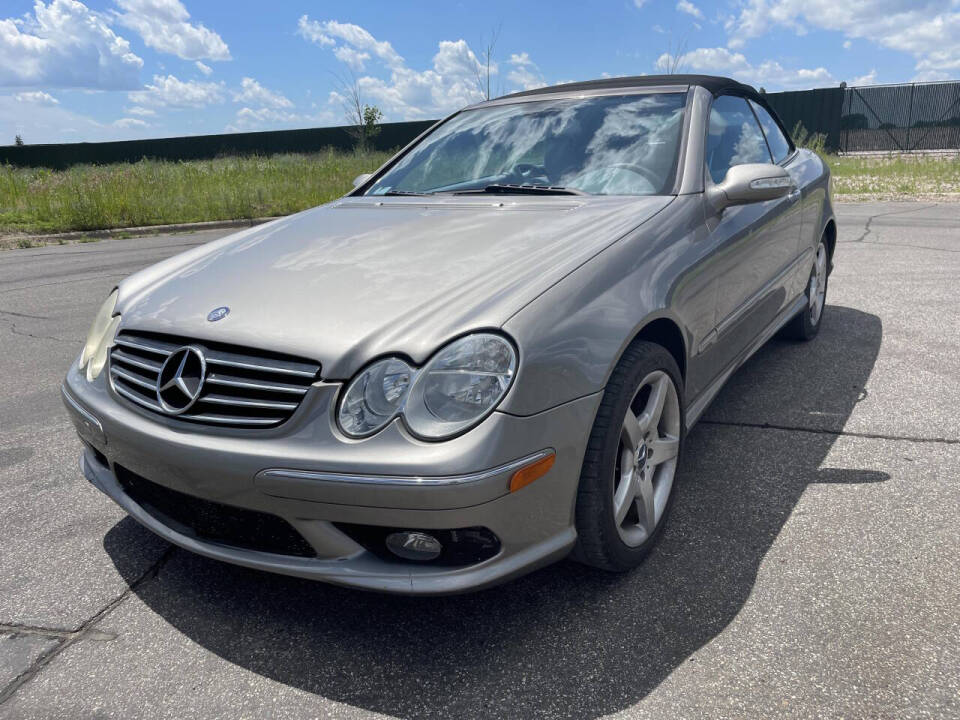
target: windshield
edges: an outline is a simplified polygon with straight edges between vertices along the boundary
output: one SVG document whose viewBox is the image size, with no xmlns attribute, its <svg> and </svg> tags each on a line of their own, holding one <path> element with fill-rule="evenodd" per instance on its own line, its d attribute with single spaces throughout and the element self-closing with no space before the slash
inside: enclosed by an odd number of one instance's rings
<svg viewBox="0 0 960 720">
<path fill-rule="evenodd" d="M 686 94 L 679 92 L 545 100 L 486 107 L 461 112 L 432 132 L 371 186 L 367 195 L 450 192 L 490 191 L 527 193 L 548 188 L 602 195 L 639 195 L 664 194 L 671 187 L 677 162 Z"/>
</svg>

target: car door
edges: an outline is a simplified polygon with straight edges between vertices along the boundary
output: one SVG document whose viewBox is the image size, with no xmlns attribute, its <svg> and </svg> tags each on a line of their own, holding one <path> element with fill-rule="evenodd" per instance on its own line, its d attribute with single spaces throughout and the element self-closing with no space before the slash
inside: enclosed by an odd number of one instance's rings
<svg viewBox="0 0 960 720">
<path fill-rule="evenodd" d="M 701 349 L 711 355 L 709 365 L 718 373 L 737 360 L 774 321 L 786 304 L 795 298 L 790 291 L 801 233 L 800 193 L 796 190 L 779 199 L 729 207 L 719 212 L 707 209 L 707 223 L 715 253 L 715 266 L 719 276 L 715 328 Z M 711 108 L 707 141 L 705 146 L 706 184 L 720 184 L 732 166 L 750 163 L 773 163 L 774 159 L 758 120 L 746 99 L 738 96 L 722 95 L 715 99 Z"/>
</svg>

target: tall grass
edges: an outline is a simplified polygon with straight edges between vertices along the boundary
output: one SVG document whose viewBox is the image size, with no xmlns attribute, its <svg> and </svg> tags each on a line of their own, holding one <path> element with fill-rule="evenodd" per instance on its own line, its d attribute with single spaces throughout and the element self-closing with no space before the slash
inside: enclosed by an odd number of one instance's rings
<svg viewBox="0 0 960 720">
<path fill-rule="evenodd" d="M 210 160 L 177 162 L 145 160 L 137 163 L 100 166 L 77 166 L 64 171 L 0 167 L 0 232 L 55 232 L 284 215 L 332 200 L 348 190 L 355 175 L 375 169 L 387 159 L 388 153 L 368 152 L 343 153 L 332 150 L 313 154 L 218 158 Z"/>
<path fill-rule="evenodd" d="M 77 166 L 65 171 L 0 167 L 0 233 L 35 233 L 112 228 L 284 215 L 326 202 L 347 192 L 355 175 L 375 169 L 388 158 L 389 153 L 367 152 L 343 153 L 334 150 L 311 154 L 291 154 L 268 157 L 234 157 L 200 161 L 150 161 L 102 166 Z M 910 156 L 861 157 L 826 155 L 821 135 L 810 135 L 801 127 L 795 128 L 795 143 L 818 151 L 831 167 L 836 195 L 842 199 L 931 197 L 960 195 L 960 157 Z"/>
<path fill-rule="evenodd" d="M 834 193 L 840 199 L 858 200 L 881 199 L 960 199 L 960 155 L 918 155 L 843 156 L 827 156 L 827 161 L 830 166 L 834 185 Z"/>
</svg>

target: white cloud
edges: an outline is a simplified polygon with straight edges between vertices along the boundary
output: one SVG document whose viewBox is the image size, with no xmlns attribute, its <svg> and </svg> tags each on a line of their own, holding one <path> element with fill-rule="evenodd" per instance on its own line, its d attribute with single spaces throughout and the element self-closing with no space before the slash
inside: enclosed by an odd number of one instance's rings
<svg viewBox="0 0 960 720">
<path fill-rule="evenodd" d="M 112 126 L 120 129 L 139 128 L 146 128 L 150 125 L 141 119 L 125 117 L 117 120 L 112 123 Z"/>
<path fill-rule="evenodd" d="M 128 97 L 130 102 L 140 105 L 145 105 L 164 108 L 198 108 L 224 101 L 222 84 L 210 82 L 182 81 L 172 75 L 163 76 L 155 75 L 152 84 L 147 84 L 144 90 L 129 92 Z"/>
<path fill-rule="evenodd" d="M 0 19 L 0 86 L 34 86 L 101 89 L 130 89 L 138 86 L 143 60 L 132 52 L 128 41 L 114 33 L 104 16 L 91 10 L 79 0 L 52 0 L 48 3 L 36 0 L 32 13 L 17 19 Z"/>
<path fill-rule="evenodd" d="M 852 86 L 875 85 L 877 78 L 877 73 L 876 69 L 871 69 L 869 73 L 855 78 L 849 83 Z"/>
<path fill-rule="evenodd" d="M 638 9 L 642 8 L 647 2 L 649 0 L 633 0 L 634 2 L 635 7 Z"/>
<path fill-rule="evenodd" d="M 907 53 L 914 57 L 918 78 L 955 74 L 960 70 L 960 4 L 955 0 L 748 0 L 737 18 L 728 23 L 729 47 L 741 47 L 747 39 L 760 36 L 777 26 L 786 27 L 802 34 L 808 26 L 843 33 L 847 39 L 866 39 L 882 47 Z"/>
<path fill-rule="evenodd" d="M 358 50 L 349 46 L 344 45 L 334 48 L 334 54 L 338 60 L 345 63 L 352 69 L 359 72 L 365 70 L 365 64 L 371 57 L 368 52 Z"/>
<path fill-rule="evenodd" d="M 134 127 L 117 127 L 110 123 L 103 124 L 90 117 L 73 112 L 58 104 L 29 103 L 20 101 L 13 95 L 0 95 L 0 143 L 12 143 L 14 138 L 19 133 L 27 144 L 127 139 L 146 136 L 154 132 Z"/>
<path fill-rule="evenodd" d="M 224 128 L 228 132 L 241 132 L 257 130 L 274 129 L 278 127 L 288 127 L 329 126 L 343 123 L 341 117 L 328 109 L 312 114 L 303 114 L 286 110 L 267 107 L 258 108 L 244 107 L 237 111 L 233 121 Z"/>
<path fill-rule="evenodd" d="M 270 90 L 264 87 L 253 78 L 246 77 L 242 79 L 240 91 L 233 94 L 233 98 L 235 102 L 239 102 L 276 108 L 293 108 L 293 103 L 282 94 Z"/>
<path fill-rule="evenodd" d="M 361 53 L 369 53 L 378 58 L 390 67 L 401 67 L 405 64 L 403 58 L 395 51 L 390 43 L 386 41 L 378 41 L 366 30 L 358 25 L 347 23 L 340 23 L 334 20 L 322 21 L 314 21 L 309 19 L 307 15 L 302 15 L 298 22 L 298 34 L 307 39 L 323 47 L 333 47 L 339 41 L 351 47 Z"/>
<path fill-rule="evenodd" d="M 333 51 L 336 57 L 355 71 L 372 63 L 380 66 L 368 74 L 355 79 L 363 102 L 378 106 L 389 120 L 405 119 L 434 118 L 483 99 L 478 80 L 480 65 L 476 56 L 464 40 L 440 42 L 431 67 L 421 71 L 410 69 L 388 41 L 379 41 L 361 26 L 331 21 L 316 21 L 304 16 L 299 19 L 297 33 L 309 41 Z M 338 91 L 330 94 L 328 103 L 335 106 L 342 103 L 343 97 Z"/>
<path fill-rule="evenodd" d="M 234 121 L 225 129 L 229 132 L 243 131 L 260 128 L 267 125 L 273 125 L 293 122 L 301 118 L 297 114 L 266 107 L 255 109 L 248 107 L 244 107 L 237 111 Z"/>
<path fill-rule="evenodd" d="M 410 68 L 389 42 L 378 40 L 362 27 L 330 20 L 316 21 L 304 16 L 299 19 L 297 33 L 307 40 L 333 52 L 335 57 L 355 72 L 367 72 L 355 80 L 363 102 L 377 105 L 389 120 L 429 118 L 437 117 L 484 99 L 480 81 L 486 71 L 464 39 L 439 42 L 430 67 L 420 70 Z M 527 53 L 511 54 L 506 81 L 515 89 L 538 87 L 545 84 L 540 71 Z M 330 93 L 328 104 L 334 106 L 343 102 L 341 92 Z M 491 65 L 491 76 L 500 72 L 497 63 Z"/>
<path fill-rule="evenodd" d="M 803 89 L 836 84 L 836 79 L 823 66 L 812 69 L 786 69 L 778 61 L 766 60 L 758 65 L 751 64 L 744 55 L 722 48 L 700 48 L 684 54 L 679 59 L 678 69 L 704 72 L 727 75 L 739 80 L 768 89 Z M 670 68 L 675 58 L 664 52 L 656 62 L 656 67 L 664 72 Z"/>
<path fill-rule="evenodd" d="M 190 15 L 180 0 L 113 0 L 123 12 L 116 13 L 117 20 L 123 25 L 136 31 L 148 46 L 158 51 L 172 54 L 187 60 L 209 59 L 214 60 L 231 60 L 229 48 L 220 35 L 202 25 L 189 23 Z"/>
<path fill-rule="evenodd" d="M 704 16 L 701 10 L 689 0 L 679 0 L 676 5 L 677 11 L 688 14 L 698 19 L 703 20 Z"/>
<path fill-rule="evenodd" d="M 846 49 L 850 49 L 852 45 L 852 41 L 851 40 L 847 40 L 843 42 L 843 48 Z"/>
<path fill-rule="evenodd" d="M 212 68 L 201 61 L 197 60 L 195 64 L 196 69 L 205 76 L 210 76 L 213 72 Z"/>
<path fill-rule="evenodd" d="M 536 64 L 531 61 L 527 52 L 517 54 L 512 54 L 508 62 L 513 68 L 507 75 L 507 80 L 519 89 L 528 90 L 545 86 L 546 84 Z"/>
<path fill-rule="evenodd" d="M 124 112 L 129 115 L 134 115 L 144 117 L 156 116 L 156 111 L 151 109 L 138 106 L 133 106 L 131 107 L 125 108 Z"/>
<path fill-rule="evenodd" d="M 14 96 L 17 101 L 27 103 L 51 106 L 58 105 L 59 101 L 48 93 L 41 91 L 20 92 Z"/>
</svg>

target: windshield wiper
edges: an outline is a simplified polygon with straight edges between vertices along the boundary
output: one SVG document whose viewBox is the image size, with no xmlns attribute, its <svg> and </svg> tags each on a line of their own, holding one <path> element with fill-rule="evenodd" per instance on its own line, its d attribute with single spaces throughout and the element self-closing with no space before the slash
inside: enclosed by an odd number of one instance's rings
<svg viewBox="0 0 960 720">
<path fill-rule="evenodd" d="M 458 195 L 473 194 L 519 194 L 542 195 L 586 195 L 590 194 L 577 189 L 560 186 L 534 185 L 508 184 L 499 183 L 488 185 L 482 188 L 468 190 L 456 191 L 452 194 Z"/>
<path fill-rule="evenodd" d="M 419 197 L 429 195 L 434 193 L 416 192 L 400 190 L 391 190 L 385 192 L 380 195 L 385 196 L 417 196 Z"/>
</svg>

